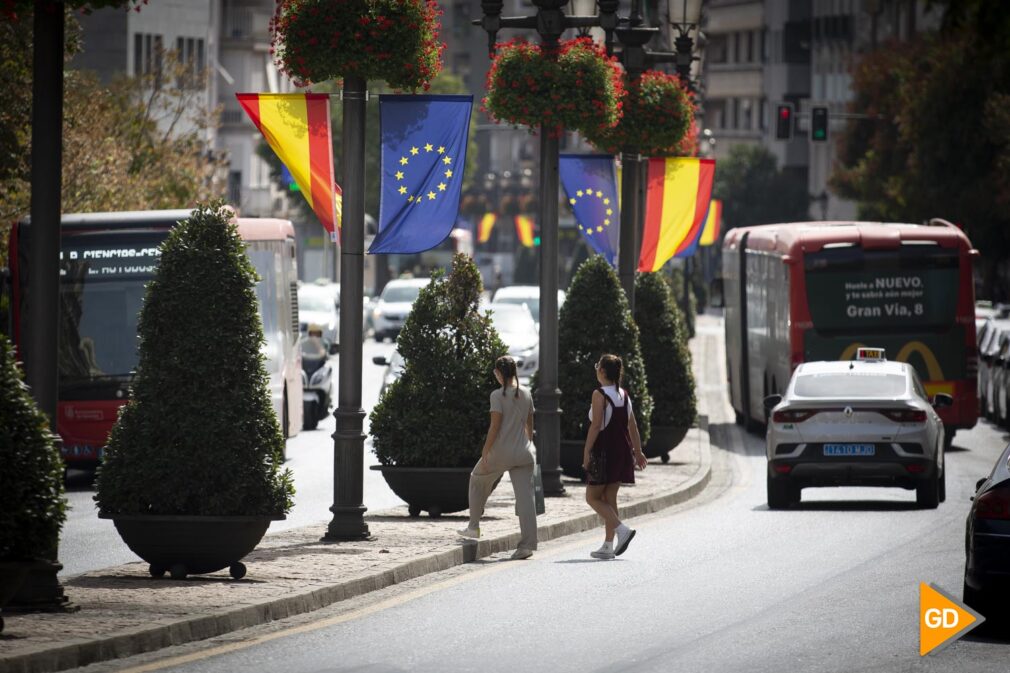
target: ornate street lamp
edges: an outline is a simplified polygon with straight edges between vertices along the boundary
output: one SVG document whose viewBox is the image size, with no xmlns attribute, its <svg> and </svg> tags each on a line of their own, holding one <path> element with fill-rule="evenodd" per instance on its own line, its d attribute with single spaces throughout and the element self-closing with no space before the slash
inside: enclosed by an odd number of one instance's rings
<svg viewBox="0 0 1010 673">
<path fill-rule="evenodd" d="M 539 220 L 541 228 L 540 267 L 540 357 L 535 421 L 538 455 L 541 467 L 545 495 L 558 496 L 566 493 L 561 481 L 560 458 L 560 414 L 559 403 L 561 392 L 558 387 L 558 308 L 557 301 L 559 277 L 558 239 L 559 139 L 548 125 L 542 124 L 540 130 L 540 173 Z M 554 53 L 563 32 L 570 28 L 585 29 L 598 26 L 604 30 L 607 44 L 611 44 L 616 27 L 618 0 L 598 0 L 599 14 L 591 16 L 566 15 L 562 8 L 569 0 L 532 0 L 537 9 L 535 16 L 502 17 L 503 0 L 481 0 L 483 18 L 473 21 L 488 33 L 489 52 L 494 54 L 498 31 L 502 29 L 533 29 L 538 33 L 548 53 Z"/>
</svg>

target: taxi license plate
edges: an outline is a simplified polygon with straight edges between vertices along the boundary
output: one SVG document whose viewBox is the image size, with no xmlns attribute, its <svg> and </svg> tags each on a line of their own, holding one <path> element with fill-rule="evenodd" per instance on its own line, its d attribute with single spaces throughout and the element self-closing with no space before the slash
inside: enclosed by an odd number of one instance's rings
<svg viewBox="0 0 1010 673">
<path fill-rule="evenodd" d="M 875 455 L 875 446 L 872 444 L 824 444 L 822 453 L 826 456 L 871 456 Z"/>
</svg>

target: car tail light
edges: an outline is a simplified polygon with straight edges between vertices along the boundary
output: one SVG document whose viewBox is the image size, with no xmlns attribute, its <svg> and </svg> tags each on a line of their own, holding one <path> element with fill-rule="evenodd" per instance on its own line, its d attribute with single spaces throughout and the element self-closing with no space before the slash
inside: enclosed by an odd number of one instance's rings
<svg viewBox="0 0 1010 673">
<path fill-rule="evenodd" d="M 788 474 L 791 472 L 792 466 L 787 464 L 776 464 L 773 468 L 776 473 L 781 474 Z"/>
<path fill-rule="evenodd" d="M 1010 489 L 1004 487 L 1000 487 L 995 489 L 988 491 L 976 499 L 974 509 L 974 514 L 977 519 L 998 519 L 1005 520 L 1010 519 Z"/>
<path fill-rule="evenodd" d="M 920 463 L 911 463 L 905 465 L 907 471 L 912 474 L 920 474 L 925 472 L 927 468 L 927 465 Z"/>
<path fill-rule="evenodd" d="M 905 423 L 925 423 L 927 419 L 927 415 L 925 411 L 918 409 L 902 409 L 881 409 L 877 411 L 894 422 Z"/>
<path fill-rule="evenodd" d="M 798 410 L 791 410 L 787 409 L 785 410 L 775 411 L 772 416 L 772 420 L 777 423 L 797 423 L 802 422 L 817 414 L 819 410 L 806 409 Z"/>
</svg>

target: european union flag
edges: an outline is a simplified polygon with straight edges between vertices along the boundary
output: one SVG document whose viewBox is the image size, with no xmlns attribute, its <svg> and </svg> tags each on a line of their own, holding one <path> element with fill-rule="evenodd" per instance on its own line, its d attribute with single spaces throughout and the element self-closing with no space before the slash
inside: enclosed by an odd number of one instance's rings
<svg viewBox="0 0 1010 673">
<path fill-rule="evenodd" d="M 381 166 L 379 228 L 368 253 L 415 253 L 434 248 L 448 236 L 457 220 L 465 161 L 473 96 L 447 95 L 380 95 Z"/>
<path fill-rule="evenodd" d="M 579 229 L 596 252 L 603 255 L 611 265 L 616 267 L 616 254 L 619 235 L 619 214 L 614 159 L 612 155 L 589 155 L 561 154 L 559 165 L 560 178 L 574 213 Z"/>
</svg>

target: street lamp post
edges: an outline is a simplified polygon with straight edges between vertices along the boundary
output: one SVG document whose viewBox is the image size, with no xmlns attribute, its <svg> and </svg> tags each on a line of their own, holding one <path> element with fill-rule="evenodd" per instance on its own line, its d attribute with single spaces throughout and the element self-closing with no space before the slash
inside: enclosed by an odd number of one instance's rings
<svg viewBox="0 0 1010 673">
<path fill-rule="evenodd" d="M 539 218 L 541 233 L 540 260 L 540 358 L 535 421 L 538 459 L 540 463 L 545 495 L 558 496 L 566 494 L 561 481 L 560 458 L 560 391 L 558 387 L 558 308 L 557 299 L 559 279 L 558 238 L 559 142 L 555 127 L 540 125 L 540 167 Z M 537 9 L 535 16 L 502 17 L 503 0 L 481 0 L 482 18 L 473 22 L 488 33 L 489 52 L 494 53 L 497 34 L 503 28 L 535 29 L 547 53 L 555 53 L 561 34 L 570 28 L 602 27 L 610 44 L 612 32 L 616 26 L 617 0 L 598 0 L 599 14 L 591 16 L 566 15 L 562 8 L 569 0 L 532 0 Z"/>
</svg>

